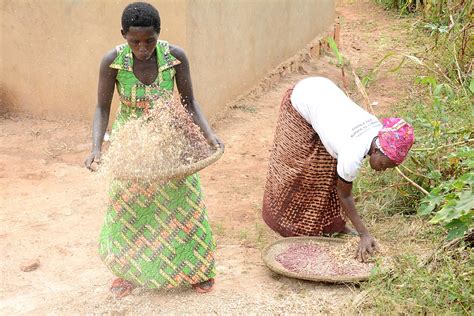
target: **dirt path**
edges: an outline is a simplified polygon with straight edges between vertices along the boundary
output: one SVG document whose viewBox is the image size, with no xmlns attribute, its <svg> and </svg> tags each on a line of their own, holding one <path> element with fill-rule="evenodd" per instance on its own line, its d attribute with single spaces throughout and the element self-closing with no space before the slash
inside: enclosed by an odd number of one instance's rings
<svg viewBox="0 0 474 316">
<path fill-rule="evenodd" d="M 329 285 L 293 280 L 275 275 L 267 270 L 260 258 L 260 249 L 276 236 L 260 221 L 260 209 L 269 150 L 271 145 L 281 97 L 286 89 L 307 75 L 324 75 L 340 83 L 340 70 L 333 66 L 333 58 L 323 57 L 306 64 L 307 74 L 295 73 L 284 78 L 269 91 L 256 98 L 248 98 L 237 103 L 214 125 L 217 132 L 226 143 L 226 153 L 220 161 L 202 172 L 203 185 L 210 217 L 218 244 L 217 256 L 218 276 L 216 289 L 212 294 L 198 295 L 188 289 L 175 292 L 154 292 L 137 290 L 130 296 L 120 301 L 114 299 L 107 289 L 113 277 L 97 257 L 97 239 L 106 206 L 106 189 L 104 180 L 82 168 L 82 162 L 88 152 L 90 144 L 89 122 L 56 122 L 10 116 L 0 119 L 0 218 L 2 223 L 0 241 L 3 257 L 0 263 L 2 277 L 0 307 L 4 314 L 65 312 L 112 313 L 188 312 L 199 313 L 205 312 L 226 313 L 230 311 L 242 313 L 276 312 L 339 313 L 348 308 L 357 293 L 356 289 L 341 285 Z M 342 19 L 342 50 L 355 68 L 367 70 L 389 50 L 403 49 L 402 21 L 390 17 L 383 11 L 370 3 L 359 2 L 339 6 Z M 379 102 L 378 112 L 387 110 L 395 100 L 403 97 L 405 82 L 402 77 L 381 76 L 369 89 L 371 100 Z M 37 270 L 27 273 L 19 271 L 21 263 L 38 257 L 41 263 Z"/>
</svg>

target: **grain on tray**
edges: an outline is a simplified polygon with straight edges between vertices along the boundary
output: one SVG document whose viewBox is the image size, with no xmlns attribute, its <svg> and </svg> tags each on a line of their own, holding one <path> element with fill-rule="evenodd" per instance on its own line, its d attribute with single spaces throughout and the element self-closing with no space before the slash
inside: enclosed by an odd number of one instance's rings
<svg viewBox="0 0 474 316">
<path fill-rule="evenodd" d="M 195 124 L 191 116 L 177 99 L 173 99 L 156 101 L 154 107 L 141 116 L 130 120 L 113 131 L 111 139 L 111 145 L 102 160 L 101 172 L 110 178 L 150 181 L 166 181 L 171 171 L 186 165 L 192 164 L 210 156 L 213 150 L 203 135 L 200 128 Z"/>
<path fill-rule="evenodd" d="M 309 243 L 296 244 L 290 245 L 282 250 L 280 254 L 275 257 L 276 261 L 280 263 L 283 267 L 289 271 L 297 273 L 318 276 L 357 276 L 369 274 L 374 265 L 373 263 L 363 263 L 354 258 L 354 250 L 353 243 L 349 242 L 345 243 L 343 247 L 321 243 Z"/>
</svg>

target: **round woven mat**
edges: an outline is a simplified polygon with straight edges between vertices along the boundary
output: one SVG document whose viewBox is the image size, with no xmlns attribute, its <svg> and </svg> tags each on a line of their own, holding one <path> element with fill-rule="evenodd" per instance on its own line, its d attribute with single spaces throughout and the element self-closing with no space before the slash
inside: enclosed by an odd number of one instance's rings
<svg viewBox="0 0 474 316">
<path fill-rule="evenodd" d="M 167 171 L 163 173 L 163 178 L 170 180 L 179 178 L 183 178 L 193 174 L 206 167 L 217 161 L 217 160 L 221 158 L 224 152 L 222 148 L 218 147 L 214 153 L 208 157 L 192 164 L 184 165 L 178 168 L 172 169 Z"/>
<path fill-rule="evenodd" d="M 184 178 L 195 173 L 208 166 L 215 162 L 222 157 L 224 151 L 222 147 L 218 147 L 211 155 L 197 162 L 191 164 L 183 165 L 178 168 L 169 169 L 163 172 L 159 175 L 156 180 L 161 182 L 165 182 L 170 180 Z M 131 175 L 130 178 L 118 177 L 115 179 L 124 180 L 129 180 L 135 178 Z M 153 180 L 153 178 L 149 178 L 148 180 Z"/>
<path fill-rule="evenodd" d="M 287 270 L 283 265 L 276 260 L 276 257 L 284 251 L 291 245 L 312 243 L 321 244 L 332 247 L 339 247 L 344 245 L 347 241 L 343 239 L 339 239 L 326 237 L 288 237 L 276 241 L 267 246 L 262 253 L 262 259 L 269 269 L 277 273 L 288 277 L 313 281 L 336 283 L 355 283 L 367 280 L 371 274 L 353 276 L 343 275 L 338 276 L 330 275 L 325 276 L 310 274 L 298 273 Z"/>
</svg>

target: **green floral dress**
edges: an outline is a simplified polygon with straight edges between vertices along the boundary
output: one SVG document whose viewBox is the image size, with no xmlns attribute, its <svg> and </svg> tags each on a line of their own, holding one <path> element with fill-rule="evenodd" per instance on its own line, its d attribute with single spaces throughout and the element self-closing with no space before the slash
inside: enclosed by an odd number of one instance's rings
<svg viewBox="0 0 474 316">
<path fill-rule="evenodd" d="M 138 181 L 113 181 L 109 192 L 110 198 L 105 220 L 100 236 L 99 253 L 104 263 L 115 275 L 136 285 L 151 288 L 170 288 L 202 282 L 215 277 L 215 263 L 213 255 L 215 245 L 208 220 L 198 173 L 188 177 L 163 184 L 142 183 Z M 133 56 L 130 47 L 126 44 L 117 47 L 117 56 L 110 67 L 118 70 L 117 79 L 117 88 L 120 98 L 120 106 L 113 129 L 117 128 L 131 118 L 140 116 L 148 109 L 153 108 L 154 102 L 158 99 L 171 96 L 174 88 L 175 65 L 181 63 L 169 52 L 169 44 L 164 41 L 158 41 L 156 51 L 159 71 L 155 82 L 149 85 L 142 84 L 133 73 Z"/>
</svg>

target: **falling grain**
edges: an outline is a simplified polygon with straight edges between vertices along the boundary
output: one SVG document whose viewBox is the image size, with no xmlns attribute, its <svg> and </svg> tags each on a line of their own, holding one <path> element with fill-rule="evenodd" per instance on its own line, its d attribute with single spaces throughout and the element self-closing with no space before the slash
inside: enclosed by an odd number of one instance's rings
<svg viewBox="0 0 474 316">
<path fill-rule="evenodd" d="M 210 146 L 199 128 L 194 122 L 191 116 L 177 100 L 171 99 L 157 101 L 153 108 L 141 116 L 132 119 L 113 131 L 111 139 L 111 146 L 104 156 L 101 171 L 109 178 L 146 181 L 163 182 L 168 180 L 171 171 L 192 164 L 210 156 L 214 149 Z"/>
</svg>

